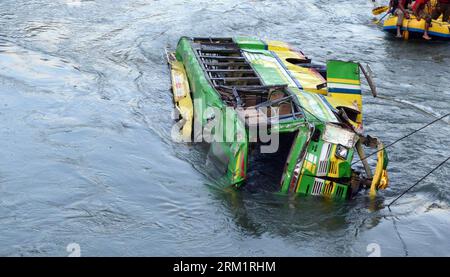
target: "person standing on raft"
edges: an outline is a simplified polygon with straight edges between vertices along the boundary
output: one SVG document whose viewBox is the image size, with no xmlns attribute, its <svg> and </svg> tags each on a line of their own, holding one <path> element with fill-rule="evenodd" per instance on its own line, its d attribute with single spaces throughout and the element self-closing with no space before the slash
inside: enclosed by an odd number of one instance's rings
<svg viewBox="0 0 450 277">
<path fill-rule="evenodd" d="M 390 9 L 392 13 L 397 15 L 397 25 L 396 23 L 397 29 L 397 38 L 401 38 L 402 36 L 401 27 L 402 29 L 403 20 L 404 18 L 408 19 L 410 18 L 409 13 L 409 9 L 412 2 L 412 0 L 391 0 L 390 3 Z"/>
<path fill-rule="evenodd" d="M 443 15 L 442 22 L 449 22 L 450 12 L 450 0 L 439 0 L 437 1 L 438 3 L 436 9 L 433 10 L 431 17 L 435 20 L 439 18 L 441 14 Z"/>
<path fill-rule="evenodd" d="M 428 7 L 429 11 L 431 9 L 430 0 L 416 0 L 412 7 L 414 14 L 419 22 L 422 18 L 425 19 L 425 29 L 424 33 L 423 38 L 427 40 L 431 40 L 431 38 L 428 34 L 428 31 L 431 25 L 431 16 L 426 12 L 425 8 Z"/>
</svg>

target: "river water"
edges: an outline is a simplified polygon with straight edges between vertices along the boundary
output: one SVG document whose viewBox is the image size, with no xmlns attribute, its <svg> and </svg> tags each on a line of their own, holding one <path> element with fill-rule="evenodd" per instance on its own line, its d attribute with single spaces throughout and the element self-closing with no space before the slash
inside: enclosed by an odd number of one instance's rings
<svg viewBox="0 0 450 277">
<path fill-rule="evenodd" d="M 282 197 L 267 193 L 231 192 L 220 190 L 206 170 L 204 148 L 174 143 L 170 138 L 172 104 L 164 47 L 174 48 L 179 36 L 226 36 L 247 35 L 287 41 L 318 62 L 334 59 L 353 60 L 371 64 L 381 98 L 371 98 L 365 85 L 365 131 L 389 143 L 450 111 L 450 44 L 444 42 L 400 41 L 388 36 L 372 22 L 370 2 L 365 0 L 217 1 L 98 0 L 94 1 L 46 0 L 21 1 L 1 0 L 0 8 L 0 256 L 68 256 L 67 244 L 78 243 L 82 256 L 212 256 L 366 256 L 378 245 L 381 256 L 450 256 L 450 215 L 449 164 L 442 167 L 397 202 L 390 212 L 385 206 L 405 189 L 450 155 L 450 120 L 440 121 L 390 148 L 390 188 L 379 193 L 376 201 L 371 201 L 364 193 L 347 203 L 336 203 L 320 199 Z"/>
</svg>

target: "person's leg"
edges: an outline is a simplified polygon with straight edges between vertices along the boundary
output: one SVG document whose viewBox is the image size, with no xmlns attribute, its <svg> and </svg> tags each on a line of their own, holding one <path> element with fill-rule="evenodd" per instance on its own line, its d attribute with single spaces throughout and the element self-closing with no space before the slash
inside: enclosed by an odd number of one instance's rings
<svg viewBox="0 0 450 277">
<path fill-rule="evenodd" d="M 400 38 L 402 37 L 402 34 L 401 29 L 403 21 L 404 15 L 403 11 L 399 9 L 396 10 L 397 17 L 398 15 L 397 22 L 397 26 L 396 24 L 397 30 L 397 37 Z"/>
<path fill-rule="evenodd" d="M 431 40 L 431 38 L 428 34 L 429 29 L 431 25 L 431 16 L 427 14 L 423 16 L 425 17 L 424 18 L 426 22 L 425 25 L 425 29 L 424 33 L 423 38 L 427 40 Z"/>
<path fill-rule="evenodd" d="M 450 4 L 442 4 L 443 20 L 443 22 L 449 22 L 450 16 Z"/>
</svg>

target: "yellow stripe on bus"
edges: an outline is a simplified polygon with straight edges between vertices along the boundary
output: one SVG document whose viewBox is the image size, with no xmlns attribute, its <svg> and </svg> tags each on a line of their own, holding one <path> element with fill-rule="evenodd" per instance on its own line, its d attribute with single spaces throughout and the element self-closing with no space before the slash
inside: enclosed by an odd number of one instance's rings
<svg viewBox="0 0 450 277">
<path fill-rule="evenodd" d="M 233 176 L 237 179 L 239 177 L 240 171 L 240 163 L 241 155 L 241 151 L 239 151 L 236 161 L 235 168 L 235 176 Z"/>
<path fill-rule="evenodd" d="M 358 80 L 345 79 L 335 78 L 327 78 L 327 81 L 331 83 L 336 83 L 351 84 L 360 85 L 360 81 Z"/>
</svg>

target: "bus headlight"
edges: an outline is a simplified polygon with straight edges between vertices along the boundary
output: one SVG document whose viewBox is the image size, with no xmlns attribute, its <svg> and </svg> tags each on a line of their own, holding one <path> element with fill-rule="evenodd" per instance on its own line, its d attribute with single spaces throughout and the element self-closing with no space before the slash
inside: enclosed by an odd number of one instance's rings
<svg viewBox="0 0 450 277">
<path fill-rule="evenodd" d="M 335 155 L 339 158 L 346 160 L 348 155 L 348 149 L 342 145 L 338 144 L 336 148 L 336 150 Z"/>
</svg>

